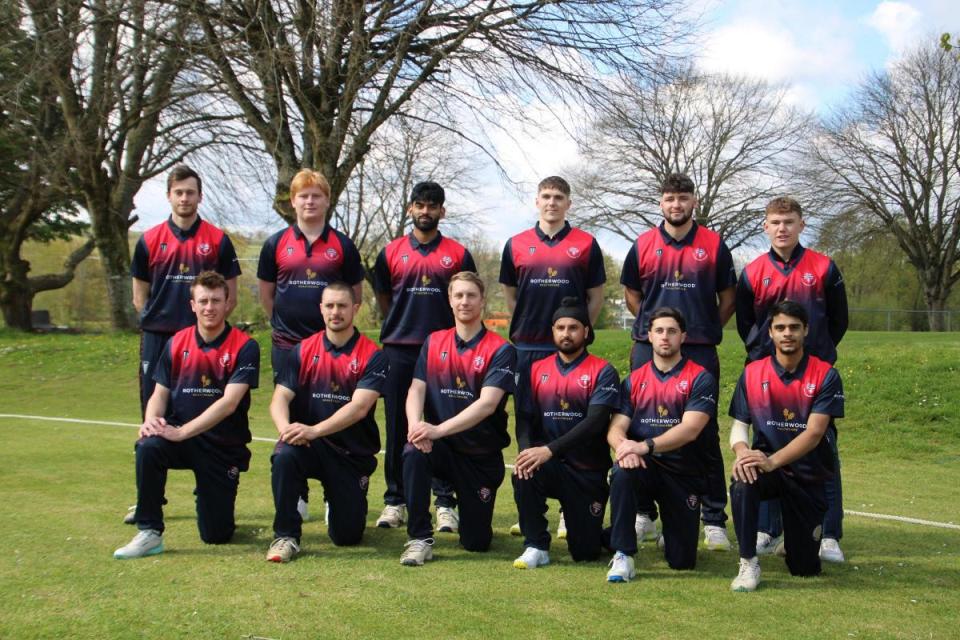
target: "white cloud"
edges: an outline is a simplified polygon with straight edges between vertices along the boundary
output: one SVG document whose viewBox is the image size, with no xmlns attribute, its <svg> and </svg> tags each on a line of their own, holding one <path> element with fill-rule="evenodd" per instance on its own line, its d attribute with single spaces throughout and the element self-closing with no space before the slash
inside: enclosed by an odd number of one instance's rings
<svg viewBox="0 0 960 640">
<path fill-rule="evenodd" d="M 867 24 L 881 33 L 890 49 L 897 54 L 916 44 L 928 27 L 923 24 L 923 16 L 921 12 L 908 3 L 892 1 L 886 1 L 879 4 L 866 20 Z"/>
</svg>

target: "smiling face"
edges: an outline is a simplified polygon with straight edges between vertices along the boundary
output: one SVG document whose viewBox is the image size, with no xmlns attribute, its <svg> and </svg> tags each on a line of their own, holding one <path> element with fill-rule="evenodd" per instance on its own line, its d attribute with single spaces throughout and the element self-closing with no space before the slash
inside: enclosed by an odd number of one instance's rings
<svg viewBox="0 0 960 640">
<path fill-rule="evenodd" d="M 480 288 L 474 283 L 466 280 L 458 280 L 451 282 L 449 289 L 449 301 L 456 320 L 462 323 L 470 323 L 479 319 L 483 312 L 485 300 Z"/>
<path fill-rule="evenodd" d="M 696 197 L 693 193 L 685 192 L 665 192 L 661 195 L 660 206 L 664 219 L 666 223 L 675 227 L 680 227 L 687 223 L 691 218 L 698 202 Z"/>
<path fill-rule="evenodd" d="M 808 332 L 808 328 L 801 319 L 782 313 L 773 316 L 770 323 L 769 334 L 778 354 L 793 355 L 802 349 L 805 338 Z"/>
<path fill-rule="evenodd" d="M 539 191 L 536 200 L 536 205 L 539 212 L 539 219 L 546 224 L 551 225 L 561 224 L 565 221 L 566 215 L 572 203 L 569 197 L 559 189 L 547 186 Z"/>
<path fill-rule="evenodd" d="M 431 202 L 415 201 L 409 204 L 407 211 L 411 218 L 416 229 L 422 232 L 431 232 L 437 228 L 441 219 L 445 216 L 445 208 L 441 205 Z"/>
<path fill-rule="evenodd" d="M 766 213 L 763 228 L 769 239 L 772 246 L 776 252 L 783 256 L 789 257 L 793 250 L 799 243 L 800 235 L 805 226 L 803 219 L 799 213 L 791 211 L 774 211 Z"/>
<path fill-rule="evenodd" d="M 198 326 L 208 332 L 216 331 L 224 326 L 227 308 L 227 290 L 223 288 L 209 288 L 197 284 L 193 289 L 190 303 L 192 311 L 196 315 Z"/>
<path fill-rule="evenodd" d="M 354 302 L 352 292 L 342 289 L 326 287 L 322 293 L 321 306 L 321 312 L 326 328 L 330 331 L 337 332 L 342 331 L 351 327 L 355 316 L 359 308 L 359 304 Z"/>
</svg>

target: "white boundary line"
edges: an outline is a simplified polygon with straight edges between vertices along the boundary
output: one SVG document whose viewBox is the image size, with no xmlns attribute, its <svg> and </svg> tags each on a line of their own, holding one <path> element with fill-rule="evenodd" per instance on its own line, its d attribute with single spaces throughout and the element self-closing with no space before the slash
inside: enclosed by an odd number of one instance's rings
<svg viewBox="0 0 960 640">
<path fill-rule="evenodd" d="M 867 512 L 845 509 L 843 514 L 875 519 L 955 530 L 960 530 L 959 524 L 940 522 L 903 516 Z M 139 424 L 69 418 L 14 414 L 0 414 L 0 419 L 17 419 L 79 424 L 139 428 Z M 255 441 L 271 443 L 276 443 L 276 438 L 251 437 Z M 508 468 L 513 468 L 513 465 L 504 465 Z M 385 453 L 381 450 L 380 454 Z"/>
</svg>

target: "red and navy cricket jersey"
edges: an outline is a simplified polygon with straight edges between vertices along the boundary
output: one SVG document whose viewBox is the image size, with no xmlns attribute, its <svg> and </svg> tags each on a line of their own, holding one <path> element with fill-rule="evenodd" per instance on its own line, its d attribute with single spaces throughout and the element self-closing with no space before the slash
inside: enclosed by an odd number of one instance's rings
<svg viewBox="0 0 960 640">
<path fill-rule="evenodd" d="M 686 411 L 694 411 L 710 414 L 710 421 L 715 421 L 717 412 L 718 383 L 705 368 L 684 357 L 673 369 L 662 373 L 651 361 L 644 364 L 625 379 L 621 391 L 619 413 L 632 419 L 627 432 L 627 438 L 638 441 L 659 436 L 681 422 Z M 705 469 L 702 450 L 706 443 L 701 442 L 702 436 L 678 449 L 666 452 L 655 452 L 650 458 L 670 472 L 680 475 L 701 475 Z"/>
<path fill-rule="evenodd" d="M 830 363 L 836 362 L 836 347 L 846 330 L 848 323 L 847 301 L 842 277 L 834 262 L 826 256 L 798 245 L 788 261 L 784 261 L 772 250 L 754 260 L 744 269 L 738 282 L 736 311 L 738 330 L 744 341 L 750 360 L 757 360 L 773 353 L 772 344 L 769 334 L 769 309 L 777 303 L 787 299 L 801 304 L 809 314 L 808 332 L 804 351 Z"/>
<path fill-rule="evenodd" d="M 273 343 L 280 348 L 289 349 L 302 340 L 324 328 L 320 307 L 322 292 L 329 283 L 340 280 L 354 286 L 363 280 L 364 273 L 359 254 L 354 244 L 346 235 L 327 225 L 312 245 L 295 224 L 294 225 L 269 237 L 261 249 L 257 275 L 258 279 L 276 284 L 271 322 L 273 329 Z"/>
<path fill-rule="evenodd" d="M 545 445 L 561 437 L 584 420 L 591 405 L 605 405 L 614 410 L 619 406 L 619 377 L 616 371 L 608 362 L 585 351 L 572 362 L 566 363 L 555 353 L 532 364 L 528 382 L 531 393 L 525 394 L 525 411 L 533 417 L 530 438 L 531 445 Z M 579 470 L 604 471 L 611 467 L 610 451 L 605 429 L 588 441 L 581 441 L 562 456 L 562 460 Z"/>
<path fill-rule="evenodd" d="M 251 389 L 258 387 L 260 351 L 257 342 L 241 331 L 228 325 L 223 332 L 211 342 L 205 342 L 195 326 L 182 329 L 169 340 L 161 356 L 154 374 L 154 380 L 171 391 L 165 417 L 169 424 L 180 426 L 197 417 L 222 397 L 228 384 L 246 384 Z M 230 461 L 242 470 L 247 470 L 250 454 L 246 446 L 251 439 L 248 420 L 250 393 L 248 388 L 235 412 L 210 429 L 197 436 L 218 447 Z"/>
<path fill-rule="evenodd" d="M 340 349 L 331 343 L 323 331 L 303 340 L 292 352 L 276 382 L 292 391 L 296 394 L 290 405 L 290 421 L 313 425 L 327 419 L 352 400 L 354 392 L 358 389 L 366 389 L 381 393 L 389 367 L 387 359 L 374 342 L 355 329 L 354 335 Z M 325 438 L 336 449 L 349 455 L 372 456 L 380 450 L 380 435 L 374 416 L 376 407 L 374 404 L 366 416 L 353 425 Z"/>
<path fill-rule="evenodd" d="M 586 290 L 604 284 L 606 277 L 602 255 L 598 244 L 591 234 L 566 224 L 553 238 L 547 237 L 538 226 L 509 238 L 503 250 L 499 282 L 504 285 L 517 288 L 516 304 L 509 329 L 511 341 L 521 350 L 555 350 L 552 333 L 552 316 L 565 296 L 577 297 L 583 304 L 587 303 Z"/>
<path fill-rule="evenodd" d="M 459 243 L 439 234 L 430 242 L 422 245 L 412 233 L 388 244 L 379 254 L 374 267 L 374 288 L 377 293 L 390 293 L 392 302 L 381 329 L 380 338 L 381 344 L 421 345 L 430 333 L 454 326 L 454 319 L 448 300 L 447 287 L 451 276 L 461 271 L 476 271 L 474 260 L 468 251 Z"/>
<path fill-rule="evenodd" d="M 414 378 L 424 381 L 427 389 L 424 413 L 426 421 L 432 424 L 439 424 L 460 413 L 479 398 L 483 387 L 497 387 L 509 393 L 514 392 L 516 353 L 514 348 L 496 333 L 483 329 L 469 341 L 464 341 L 457 336 L 455 328 L 433 332 L 424 342 L 414 370 Z M 497 452 L 509 445 L 510 438 L 507 432 L 506 394 L 496 410 L 472 428 L 444 438 L 456 452 L 470 455 L 482 455 Z"/>
<path fill-rule="evenodd" d="M 812 355 L 805 355 L 794 373 L 785 371 L 773 355 L 748 364 L 740 378 L 731 401 L 729 416 L 754 426 L 754 448 L 769 454 L 779 451 L 806 429 L 811 413 L 828 414 L 832 420 L 844 416 L 844 396 L 840 375 L 830 364 Z M 783 467 L 784 472 L 808 482 L 819 482 L 834 476 L 833 456 L 826 438 L 822 438 L 815 448 L 799 459 Z"/>
<path fill-rule="evenodd" d="M 641 309 L 632 328 L 632 338 L 636 341 L 646 341 L 650 317 L 655 310 L 666 305 L 681 310 L 686 321 L 687 344 L 718 345 L 722 339 L 722 327 L 720 323 L 717 294 L 736 284 L 736 276 L 730 251 L 717 233 L 694 222 L 687 235 L 678 241 L 667 233 L 663 224 L 639 236 L 626 257 L 621 274 L 621 285 L 642 293 Z"/>
<path fill-rule="evenodd" d="M 228 279 L 238 277 L 241 272 L 234 248 L 227 235 L 220 229 L 198 218 L 189 230 L 182 230 L 170 219 L 146 231 L 136 244 L 131 265 L 131 276 L 137 279 L 150 282 L 150 293 L 140 317 L 141 329 L 161 333 L 173 333 L 194 324 L 197 320 L 190 307 L 190 286 L 199 273 L 206 270 L 216 271 Z"/>
</svg>

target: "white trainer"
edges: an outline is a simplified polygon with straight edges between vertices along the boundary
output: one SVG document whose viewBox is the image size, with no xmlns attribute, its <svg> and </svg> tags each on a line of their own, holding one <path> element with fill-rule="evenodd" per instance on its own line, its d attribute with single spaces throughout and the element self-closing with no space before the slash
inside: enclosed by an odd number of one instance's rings
<svg viewBox="0 0 960 640">
<path fill-rule="evenodd" d="M 520 569 L 534 569 L 540 566 L 544 566 L 550 563 L 548 551 L 538 549 L 534 547 L 527 547 L 521 556 L 516 559 L 513 563 L 514 567 Z"/>
<path fill-rule="evenodd" d="M 708 550 L 719 551 L 727 551 L 731 548 L 731 544 L 728 538 L 724 527 L 712 525 L 704 525 L 704 542 L 705 546 Z"/>
<path fill-rule="evenodd" d="M 607 573 L 606 580 L 613 583 L 622 583 L 632 581 L 636 576 L 635 565 L 633 557 L 622 552 L 617 551 L 610 562 L 610 568 Z"/>
<path fill-rule="evenodd" d="M 433 559 L 433 553 L 432 549 L 434 541 L 432 537 L 425 539 L 416 539 L 410 540 L 404 545 L 404 549 L 400 561 L 403 566 L 422 566 L 425 562 Z"/>
<path fill-rule="evenodd" d="M 459 517 L 458 513 L 455 509 L 448 507 L 437 507 L 436 511 L 437 531 L 445 533 L 457 533 L 459 528 Z"/>
<path fill-rule="evenodd" d="M 845 558 L 837 540 L 833 538 L 822 538 L 820 548 L 819 555 L 822 560 L 835 563 L 843 563 Z"/>
<path fill-rule="evenodd" d="M 130 559 L 137 558 L 159 554 L 164 551 L 162 533 L 156 530 L 150 529 L 139 530 L 129 544 L 117 549 L 112 556 L 116 559 Z"/>
<path fill-rule="evenodd" d="M 307 522 L 309 519 L 309 511 L 308 502 L 304 501 L 302 497 L 298 497 L 297 510 L 299 513 L 303 522 Z"/>
<path fill-rule="evenodd" d="M 278 563 L 286 563 L 293 559 L 293 557 L 299 553 L 300 548 L 296 541 L 290 537 L 279 537 L 273 541 L 266 555 L 267 561 Z"/>
<path fill-rule="evenodd" d="M 381 528 L 397 528 L 405 523 L 406 513 L 406 509 L 405 505 L 385 505 L 375 525 Z"/>
<path fill-rule="evenodd" d="M 649 541 L 653 541 L 657 540 L 658 536 L 656 523 L 646 514 L 638 513 L 635 522 L 635 528 L 638 542 Z"/>
<path fill-rule="evenodd" d="M 567 539 L 567 529 L 563 512 L 561 511 L 558 525 L 556 534 L 558 539 Z"/>
<path fill-rule="evenodd" d="M 756 546 L 756 552 L 758 556 L 763 555 L 769 555 L 774 554 L 778 546 L 782 544 L 782 536 L 774 537 L 767 533 L 762 531 L 757 533 Z"/>
<path fill-rule="evenodd" d="M 740 558 L 739 563 L 739 571 L 738 576 L 731 582 L 731 590 L 737 592 L 751 592 L 756 590 L 759 584 L 761 571 L 758 556 L 750 559 Z"/>
</svg>

